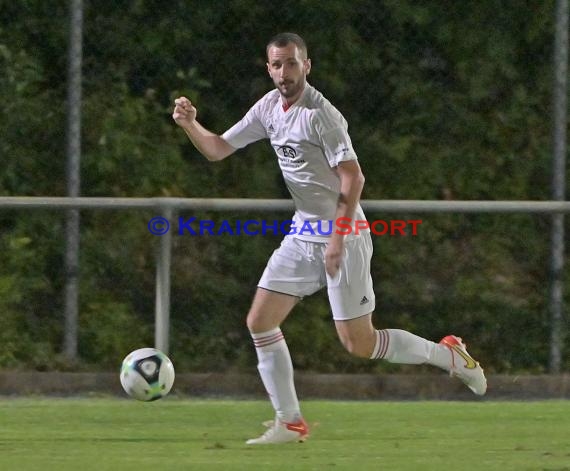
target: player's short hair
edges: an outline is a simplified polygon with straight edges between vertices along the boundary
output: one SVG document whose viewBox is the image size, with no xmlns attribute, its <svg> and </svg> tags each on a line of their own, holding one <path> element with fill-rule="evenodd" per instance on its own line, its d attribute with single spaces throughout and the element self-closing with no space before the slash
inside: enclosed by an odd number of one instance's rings
<svg viewBox="0 0 570 471">
<path fill-rule="evenodd" d="M 269 48 L 273 46 L 278 47 L 285 47 L 291 43 L 295 44 L 301 53 L 302 57 L 305 59 L 308 57 L 307 52 L 307 47 L 305 42 L 302 37 L 295 33 L 287 32 L 276 34 L 269 42 L 266 47 L 266 54 L 268 55 Z"/>
</svg>

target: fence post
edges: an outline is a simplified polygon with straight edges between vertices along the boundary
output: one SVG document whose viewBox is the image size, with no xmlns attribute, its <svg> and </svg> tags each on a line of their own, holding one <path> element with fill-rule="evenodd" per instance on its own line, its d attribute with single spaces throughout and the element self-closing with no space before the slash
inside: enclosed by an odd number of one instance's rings
<svg viewBox="0 0 570 471">
<path fill-rule="evenodd" d="M 553 103 L 553 154 L 552 199 L 558 201 L 565 201 L 566 157 L 567 96 L 568 50 L 568 0 L 557 0 L 555 14 L 555 26 Z M 552 215 L 551 243 L 550 286 L 549 306 L 550 312 L 550 343 L 549 372 L 554 373 L 561 373 L 561 360 L 564 340 L 563 303 L 564 236 L 564 214 L 558 213 Z"/>
<path fill-rule="evenodd" d="M 81 83 L 83 11 L 82 0 L 70 0 L 70 28 L 68 49 L 67 98 L 67 134 L 66 138 L 67 158 L 67 191 L 69 197 L 78 197 L 80 193 L 81 122 L 81 102 L 82 88 Z M 77 359 L 78 341 L 79 268 L 80 220 L 79 209 L 69 209 L 67 212 L 66 231 L 65 264 L 65 326 L 63 352 L 67 360 L 74 363 Z"/>
<path fill-rule="evenodd" d="M 164 235 L 160 236 L 160 244 L 157 252 L 156 285 L 155 331 L 155 347 L 167 354 L 169 353 L 170 301 L 170 274 L 172 242 L 171 230 L 168 230 Z M 171 208 L 167 207 L 162 210 L 161 216 L 168 221 L 172 221 L 173 212 Z"/>
</svg>

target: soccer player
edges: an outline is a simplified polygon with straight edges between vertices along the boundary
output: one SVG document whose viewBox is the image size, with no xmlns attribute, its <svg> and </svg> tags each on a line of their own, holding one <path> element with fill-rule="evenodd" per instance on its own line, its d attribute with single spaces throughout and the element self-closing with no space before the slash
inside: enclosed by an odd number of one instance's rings
<svg viewBox="0 0 570 471">
<path fill-rule="evenodd" d="M 332 314 L 340 341 L 351 354 L 360 357 L 405 364 L 429 364 L 440 368 L 459 378 L 477 395 L 485 394 L 487 386 L 482 368 L 468 353 L 460 338 L 450 334 L 436 343 L 399 329 L 375 329 L 372 322 L 375 299 L 370 271 L 372 243 L 369 231 L 352 231 L 348 236 L 334 230 L 325 235 L 323 228 L 330 221 L 342 217 L 353 221 L 366 219 L 358 201 L 365 181 L 347 130 L 347 122 L 341 114 L 323 95 L 306 81 L 312 67 L 304 40 L 295 33 L 280 33 L 270 40 L 266 48 L 268 74 L 276 87 L 256 102 L 240 121 L 220 136 L 205 129 L 196 119 L 197 110 L 189 98 L 176 98 L 173 118 L 197 149 L 210 161 L 218 161 L 251 143 L 268 138 L 274 150 L 285 181 L 295 203 L 294 227 L 309 229 L 285 236 L 280 246 L 272 255 L 260 280 L 246 321 L 257 353 L 259 373 L 276 412 L 275 419 L 261 436 L 247 441 L 251 445 L 303 441 L 310 433 L 302 415 L 294 384 L 292 360 L 280 326 L 298 301 L 326 286 Z"/>
</svg>

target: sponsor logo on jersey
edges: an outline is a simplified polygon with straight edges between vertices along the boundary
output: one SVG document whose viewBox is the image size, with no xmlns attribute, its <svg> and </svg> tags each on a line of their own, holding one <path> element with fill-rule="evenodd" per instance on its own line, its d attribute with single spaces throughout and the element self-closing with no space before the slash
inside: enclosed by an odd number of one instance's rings
<svg viewBox="0 0 570 471">
<path fill-rule="evenodd" d="M 297 154 L 297 151 L 292 147 L 288 145 L 282 145 L 277 148 L 277 152 L 279 155 L 287 158 L 292 159 L 296 158 Z"/>
</svg>

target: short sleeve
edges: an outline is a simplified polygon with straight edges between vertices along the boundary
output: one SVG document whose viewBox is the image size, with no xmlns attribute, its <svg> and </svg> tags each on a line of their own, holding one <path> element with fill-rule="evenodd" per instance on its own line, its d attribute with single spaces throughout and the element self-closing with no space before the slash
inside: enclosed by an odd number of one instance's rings
<svg viewBox="0 0 570 471">
<path fill-rule="evenodd" d="M 236 149 L 242 148 L 249 144 L 268 137 L 264 126 L 261 121 L 259 111 L 259 101 L 250 109 L 242 119 L 220 136 L 229 144 Z"/>
<path fill-rule="evenodd" d="M 331 167 L 337 167 L 339 162 L 353 160 L 357 160 L 348 131 L 346 121 L 336 109 L 336 113 L 320 113 L 315 116 L 315 128 L 318 138 L 328 162 Z"/>
</svg>

